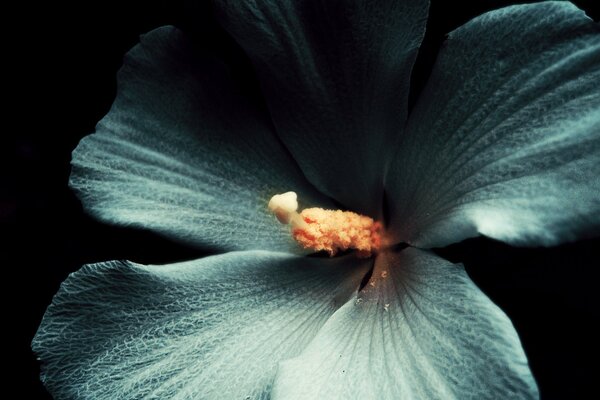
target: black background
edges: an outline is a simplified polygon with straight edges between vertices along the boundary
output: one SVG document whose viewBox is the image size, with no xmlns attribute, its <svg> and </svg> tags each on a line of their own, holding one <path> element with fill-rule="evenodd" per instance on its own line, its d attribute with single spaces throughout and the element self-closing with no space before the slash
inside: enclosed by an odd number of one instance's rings
<svg viewBox="0 0 600 400">
<path fill-rule="evenodd" d="M 115 94 L 115 76 L 125 52 L 136 43 L 140 34 L 164 24 L 174 24 L 195 35 L 198 41 L 230 62 L 238 79 L 261 100 L 251 67 L 237 46 L 214 22 L 209 5 L 184 6 L 182 1 L 157 2 L 129 1 L 126 5 L 111 0 L 81 2 L 77 5 L 28 5 L 5 16 L 18 22 L 7 35 L 5 67 L 9 68 L 7 87 L 13 90 L 8 117 L 18 123 L 4 130 L 0 173 L 1 267 L 5 274 L 3 312 L 10 318 L 2 330 L 15 338 L 6 342 L 15 362 L 4 362 L 10 368 L 8 387 L 14 387 L 20 398 L 50 399 L 38 379 L 39 368 L 28 346 L 45 310 L 62 279 L 85 263 L 114 259 L 127 259 L 143 263 L 162 263 L 195 258 L 204 255 L 200 251 L 174 243 L 149 232 L 113 227 L 99 223 L 84 214 L 78 201 L 67 187 L 70 153 L 83 136 L 92 132 L 95 124 L 108 110 Z M 598 348 L 598 262 L 600 240 L 589 240 L 548 249 L 518 249 L 480 237 L 438 251 L 453 261 L 462 261 L 473 279 L 510 317 L 517 328 L 544 399 L 587 398 L 596 391 Z M 415 68 L 411 105 L 427 77 L 444 34 L 484 11 L 515 2 L 505 1 L 433 1 L 427 35 Z M 597 1 L 575 2 L 597 20 L 599 16 Z"/>
</svg>

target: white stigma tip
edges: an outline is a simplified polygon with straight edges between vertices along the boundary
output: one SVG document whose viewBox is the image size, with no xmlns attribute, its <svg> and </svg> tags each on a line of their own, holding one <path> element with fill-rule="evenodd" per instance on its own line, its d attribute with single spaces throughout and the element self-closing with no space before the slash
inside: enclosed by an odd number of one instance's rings
<svg viewBox="0 0 600 400">
<path fill-rule="evenodd" d="M 292 191 L 281 194 L 275 195 L 271 198 L 268 204 L 268 208 L 272 211 L 280 222 L 284 224 L 288 224 L 293 216 L 297 214 L 296 211 L 298 209 L 297 194 Z"/>
</svg>

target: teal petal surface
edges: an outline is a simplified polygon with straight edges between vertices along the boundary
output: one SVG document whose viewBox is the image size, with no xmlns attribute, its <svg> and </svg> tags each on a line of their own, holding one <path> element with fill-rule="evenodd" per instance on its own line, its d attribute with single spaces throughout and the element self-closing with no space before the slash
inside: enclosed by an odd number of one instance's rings
<svg viewBox="0 0 600 400">
<path fill-rule="evenodd" d="M 282 363 L 278 371 L 273 390 L 273 399 L 355 399 L 368 400 L 391 399 L 534 399 L 538 397 L 537 387 L 528 367 L 518 336 L 507 316 L 484 295 L 470 280 L 463 268 L 422 250 L 409 248 L 399 253 L 385 253 L 378 256 L 372 278 L 357 297 L 349 301 L 333 315 L 299 357 Z"/>
<path fill-rule="evenodd" d="M 600 27 L 569 2 L 547 2 L 514 6 L 484 14 L 451 33 L 438 58 L 431 77 L 410 118 L 406 133 L 387 175 L 386 187 L 390 197 L 392 228 L 397 239 L 423 247 L 442 246 L 481 234 L 515 245 L 549 246 L 598 234 L 600 230 Z"/>
<path fill-rule="evenodd" d="M 227 66 L 206 55 L 174 27 L 163 27 L 143 36 L 140 43 L 128 53 L 118 76 L 118 94 L 110 112 L 99 122 L 96 133 L 85 137 L 73 153 L 71 183 L 87 211 L 106 222 L 152 229 L 173 239 L 199 246 L 223 250 L 238 249 L 295 250 L 299 247 L 291 241 L 288 227 L 279 224 L 266 208 L 271 195 L 292 190 L 298 193 L 301 207 L 313 205 L 328 206 L 326 197 L 318 194 L 306 180 L 275 134 L 268 116 L 247 99 L 229 76 Z"/>
<path fill-rule="evenodd" d="M 183 263 L 159 266 L 146 266 L 124 261 L 114 261 L 85 266 L 66 280 L 48 309 L 32 345 L 42 361 L 42 380 L 56 399 L 268 399 L 278 361 L 298 355 L 334 311 L 346 302 L 356 290 L 368 266 L 368 261 L 345 257 L 333 259 L 305 258 L 279 253 L 253 251 L 228 253 Z"/>
<path fill-rule="evenodd" d="M 381 210 L 382 176 L 391 144 L 403 128 L 407 113 L 407 101 L 411 69 L 425 30 L 429 2 L 425 0 L 393 1 L 315 1 L 311 0 L 291 1 L 257 0 L 227 1 L 216 0 L 215 5 L 221 22 L 247 52 L 255 66 L 278 133 L 310 181 L 319 189 L 353 211 L 377 217 Z"/>
</svg>

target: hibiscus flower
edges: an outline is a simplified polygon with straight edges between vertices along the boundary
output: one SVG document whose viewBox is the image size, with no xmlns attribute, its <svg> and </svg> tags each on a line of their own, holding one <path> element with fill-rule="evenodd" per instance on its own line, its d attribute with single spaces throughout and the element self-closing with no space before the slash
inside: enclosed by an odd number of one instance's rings
<svg viewBox="0 0 600 400">
<path fill-rule="evenodd" d="M 511 320 L 472 283 L 463 269 L 428 250 L 482 234 L 514 245 L 548 246 L 595 235 L 600 229 L 600 89 L 600 28 L 568 2 L 549 2 L 509 7 L 484 14 L 451 33 L 410 116 L 406 115 L 410 73 L 426 27 L 427 0 L 352 3 L 243 1 L 216 3 L 217 17 L 252 59 L 269 110 L 247 99 L 220 59 L 200 51 L 183 32 L 168 26 L 149 33 L 128 54 L 119 75 L 119 90 L 115 103 L 94 134 L 83 139 L 73 155 L 71 183 L 89 212 L 107 222 L 151 229 L 174 239 L 219 250 L 220 254 L 188 262 L 152 267 L 121 260 L 87 265 L 67 278 L 47 311 L 32 345 L 43 362 L 42 379 L 56 398 L 346 399 L 451 398 L 535 398 L 539 394 Z M 372 249 L 370 257 L 350 251 L 331 257 L 312 257 L 293 240 L 288 227 L 279 223 L 266 206 L 274 194 L 296 191 L 301 208 L 343 209 L 381 224 L 382 245 Z"/>
</svg>

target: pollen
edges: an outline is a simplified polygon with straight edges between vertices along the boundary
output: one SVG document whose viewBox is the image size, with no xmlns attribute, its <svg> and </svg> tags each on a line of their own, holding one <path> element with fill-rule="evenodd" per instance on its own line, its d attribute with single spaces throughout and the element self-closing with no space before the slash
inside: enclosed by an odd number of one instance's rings
<svg viewBox="0 0 600 400">
<path fill-rule="evenodd" d="M 294 239 L 306 249 L 311 249 L 315 251 L 326 251 L 330 256 L 334 256 L 337 252 L 352 249 L 356 250 L 359 257 L 369 257 L 381 247 L 381 234 L 382 226 L 380 222 L 376 222 L 372 218 L 348 211 L 336 210 L 329 210 L 318 208 L 308 208 L 299 213 L 297 211 L 298 207 L 297 196 L 294 191 L 272 196 L 268 206 L 282 224 L 291 224 L 291 232 Z"/>
</svg>

